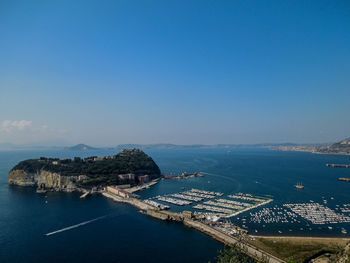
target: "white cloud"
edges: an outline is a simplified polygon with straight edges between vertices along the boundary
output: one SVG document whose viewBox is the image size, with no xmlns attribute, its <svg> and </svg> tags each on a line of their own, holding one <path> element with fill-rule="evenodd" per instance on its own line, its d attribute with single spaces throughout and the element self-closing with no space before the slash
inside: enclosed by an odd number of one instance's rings
<svg viewBox="0 0 350 263">
<path fill-rule="evenodd" d="M 25 129 L 31 126 L 32 125 L 32 121 L 24 120 L 17 121 L 15 120 L 4 120 L 1 124 L 0 128 L 0 132 L 10 132 L 14 130 L 18 130 L 20 131 Z"/>
</svg>

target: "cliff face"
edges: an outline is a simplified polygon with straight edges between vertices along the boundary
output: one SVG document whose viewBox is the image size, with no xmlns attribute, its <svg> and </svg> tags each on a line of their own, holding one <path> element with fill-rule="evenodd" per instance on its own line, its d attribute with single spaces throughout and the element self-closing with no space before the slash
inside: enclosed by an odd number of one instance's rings
<svg viewBox="0 0 350 263">
<path fill-rule="evenodd" d="M 51 189 L 57 191 L 73 191 L 77 189 L 75 182 L 76 177 L 68 176 L 61 176 L 60 174 L 56 173 L 49 172 L 44 170 L 40 170 L 39 172 L 35 173 L 28 173 L 23 170 L 12 170 L 9 174 L 8 184 L 23 186 L 36 186 L 40 188 Z"/>
</svg>

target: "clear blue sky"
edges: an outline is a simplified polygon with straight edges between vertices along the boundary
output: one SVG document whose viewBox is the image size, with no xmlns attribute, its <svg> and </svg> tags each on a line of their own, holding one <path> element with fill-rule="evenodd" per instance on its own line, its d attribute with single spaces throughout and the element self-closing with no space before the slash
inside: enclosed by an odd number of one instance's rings
<svg viewBox="0 0 350 263">
<path fill-rule="evenodd" d="M 335 141 L 350 136 L 350 1 L 188 1 L 29 1 L 1 0 L 0 5 L 0 142 L 66 144 L 82 142 L 93 145 L 114 145 L 120 143 L 176 143 L 181 144 L 204 143 L 323 142 Z"/>
</svg>

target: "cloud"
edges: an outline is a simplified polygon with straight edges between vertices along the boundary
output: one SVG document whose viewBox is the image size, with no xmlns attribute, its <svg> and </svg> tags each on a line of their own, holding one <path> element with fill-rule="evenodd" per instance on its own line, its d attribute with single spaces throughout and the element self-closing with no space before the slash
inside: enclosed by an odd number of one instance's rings
<svg viewBox="0 0 350 263">
<path fill-rule="evenodd" d="M 25 129 L 31 126 L 32 125 L 32 121 L 24 120 L 17 121 L 15 120 L 4 120 L 1 124 L 0 128 L 0 132 L 10 132 L 14 130 L 16 130 L 20 131 Z"/>
</svg>

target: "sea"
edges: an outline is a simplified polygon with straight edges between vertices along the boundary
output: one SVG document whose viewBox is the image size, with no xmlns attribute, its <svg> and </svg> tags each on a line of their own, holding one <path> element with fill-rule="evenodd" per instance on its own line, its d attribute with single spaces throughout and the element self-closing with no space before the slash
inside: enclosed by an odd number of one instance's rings
<svg viewBox="0 0 350 263">
<path fill-rule="evenodd" d="M 0 262 L 85 262 L 210 262 L 215 262 L 219 250 L 223 249 L 223 245 L 202 233 L 178 223 L 160 221 L 139 213 L 137 209 L 128 205 L 114 202 L 100 195 L 93 195 L 81 200 L 79 193 L 67 193 L 49 192 L 45 194 L 37 194 L 33 188 L 7 185 L 8 171 L 20 161 L 31 158 L 46 157 L 71 158 L 75 157 L 102 156 L 116 154 L 117 150 L 72 151 L 57 150 L 13 151 L 0 151 Z M 276 212 L 286 209 L 284 204 L 307 203 L 317 203 L 350 217 L 340 210 L 350 203 L 350 183 L 338 181 L 338 177 L 350 177 L 350 169 L 325 167 L 326 163 L 350 164 L 350 156 L 322 155 L 303 152 L 290 152 L 259 148 L 177 148 L 175 149 L 145 149 L 144 151 L 154 159 L 164 174 L 178 175 L 184 172 L 201 172 L 205 176 L 196 178 L 163 180 L 148 189 L 138 192 L 142 199 L 146 199 L 186 191 L 193 188 L 224 193 L 223 199 L 230 194 L 243 193 L 272 198 L 274 201 L 265 206 L 254 209 L 229 219 L 239 226 L 245 225 L 249 232 L 260 235 L 277 235 L 339 237 L 350 237 L 350 223 L 315 225 L 303 218 L 299 218 L 297 223 L 258 223 L 251 221 L 252 215 L 265 208 Z M 171 205 L 172 211 L 193 210 L 192 205 L 181 207 Z M 296 183 L 302 183 L 305 187 L 302 191 L 295 188 Z M 348 233 L 341 233 L 344 228 Z"/>
</svg>

